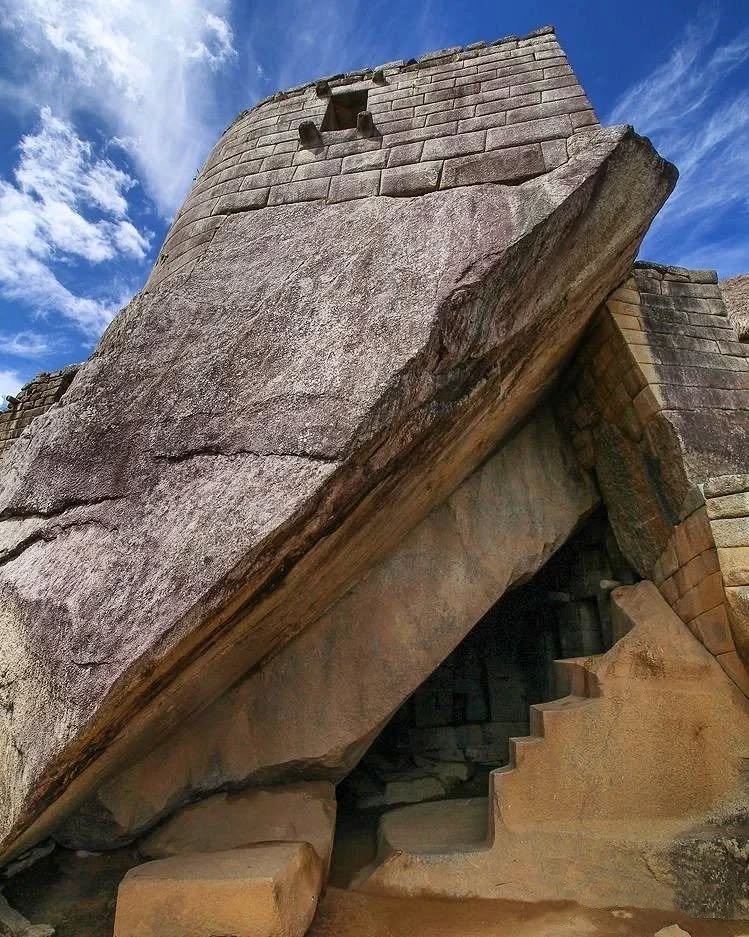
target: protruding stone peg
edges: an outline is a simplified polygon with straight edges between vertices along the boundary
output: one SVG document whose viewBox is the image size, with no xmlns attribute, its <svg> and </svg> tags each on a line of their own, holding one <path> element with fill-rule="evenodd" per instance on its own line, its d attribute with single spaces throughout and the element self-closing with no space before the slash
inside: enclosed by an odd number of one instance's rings
<svg viewBox="0 0 749 937">
<path fill-rule="evenodd" d="M 321 80 L 316 83 L 315 89 L 318 97 L 325 97 L 330 95 L 331 91 L 329 83 L 325 80 Z"/>
<path fill-rule="evenodd" d="M 320 145 L 321 141 L 320 134 L 313 120 L 308 120 L 300 123 L 298 128 L 299 138 L 303 146 L 310 148 Z"/>
<path fill-rule="evenodd" d="M 371 137 L 374 132 L 374 123 L 372 115 L 370 111 L 362 111 L 357 116 L 357 131 L 359 136 L 367 138 Z"/>
<path fill-rule="evenodd" d="M 384 70 L 381 68 L 374 70 L 372 77 L 373 82 L 377 84 L 385 84 L 386 80 Z"/>
</svg>

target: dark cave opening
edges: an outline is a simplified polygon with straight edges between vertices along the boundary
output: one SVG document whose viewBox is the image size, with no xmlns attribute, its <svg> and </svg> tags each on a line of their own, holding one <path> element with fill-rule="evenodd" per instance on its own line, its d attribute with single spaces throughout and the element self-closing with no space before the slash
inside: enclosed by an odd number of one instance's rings
<svg viewBox="0 0 749 937">
<path fill-rule="evenodd" d="M 530 735 L 530 706 L 565 695 L 556 685 L 554 660 L 603 653 L 615 643 L 609 611 L 609 593 L 616 583 L 633 583 L 637 578 L 620 553 L 604 510 L 597 511 L 530 580 L 505 593 L 424 683 L 398 709 L 357 766 L 338 787 L 338 840 L 334 857 L 334 878 L 344 879 L 342 867 L 364 864 L 361 857 L 373 851 L 379 817 L 387 811 L 410 804 L 449 799 L 486 798 L 490 772 L 509 762 L 509 738 Z"/>
</svg>

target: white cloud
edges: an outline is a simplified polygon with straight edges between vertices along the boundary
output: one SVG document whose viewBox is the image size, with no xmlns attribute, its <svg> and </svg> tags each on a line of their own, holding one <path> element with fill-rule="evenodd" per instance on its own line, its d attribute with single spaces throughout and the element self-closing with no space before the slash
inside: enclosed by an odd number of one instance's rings
<svg viewBox="0 0 749 937">
<path fill-rule="evenodd" d="M 18 372 L 13 370 L 4 370 L 0 369 L 0 410 L 5 409 L 5 397 L 10 394 L 15 396 L 21 388 L 24 382 Z"/>
<path fill-rule="evenodd" d="M 6 354 L 18 357 L 30 359 L 40 358 L 58 349 L 58 345 L 49 335 L 45 335 L 32 331 L 23 331 L 13 334 L 0 334 L 0 354 Z"/>
<path fill-rule="evenodd" d="M 703 9 L 695 21 L 687 25 L 667 60 L 621 96 L 608 117 L 607 123 L 632 123 L 637 131 L 650 137 L 660 152 L 675 163 L 681 173 L 677 187 L 647 236 L 643 252 L 651 259 L 701 266 L 717 266 L 723 275 L 741 272 L 749 263 L 749 93 L 742 69 L 749 67 L 749 29 L 724 42 L 717 41 L 719 21 L 716 10 Z M 736 216 L 744 218 L 743 226 L 736 225 Z"/>
<path fill-rule="evenodd" d="M 55 264 L 81 260 L 96 264 L 123 256 L 138 260 L 145 259 L 149 244 L 148 238 L 137 231 L 127 217 L 126 194 L 136 182 L 106 158 L 97 157 L 90 143 L 81 140 L 68 123 L 55 117 L 47 108 L 42 108 L 38 132 L 23 137 L 19 145 L 20 157 L 14 172 L 14 183 L 0 179 L 0 290 L 8 298 L 20 300 L 44 314 L 59 313 L 73 322 L 92 338 L 98 336 L 111 318 L 116 307 L 114 298 L 106 302 L 76 295 L 63 284 L 54 271 Z"/>
<path fill-rule="evenodd" d="M 235 57 L 232 32 L 227 16 L 228 0 L 129 0 L 0 0 L 0 13 L 7 29 L 18 39 L 19 54 L 37 67 L 30 74 L 38 74 L 37 100 L 49 100 L 50 93 L 56 94 L 56 111 L 67 116 L 84 107 L 108 128 L 109 134 L 128 150 L 139 176 L 163 216 L 169 217 L 181 202 L 193 176 L 216 137 L 222 118 L 217 114 L 215 78 L 220 69 Z M 111 180 L 105 177 L 97 194 L 104 200 L 112 196 Z M 92 195 L 97 183 L 91 179 Z"/>
</svg>

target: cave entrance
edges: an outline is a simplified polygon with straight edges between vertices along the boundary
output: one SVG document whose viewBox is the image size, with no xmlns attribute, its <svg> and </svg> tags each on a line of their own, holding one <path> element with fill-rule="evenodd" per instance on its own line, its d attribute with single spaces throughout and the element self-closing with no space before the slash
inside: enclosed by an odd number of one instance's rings
<svg viewBox="0 0 749 937">
<path fill-rule="evenodd" d="M 398 709 L 356 767 L 338 787 L 339 811 L 331 881 L 342 886 L 349 883 L 357 870 L 375 858 L 378 823 L 383 814 L 407 805 L 450 799 L 475 802 L 471 822 L 485 827 L 472 830 L 477 840 L 485 839 L 488 810 L 474 800 L 487 797 L 490 772 L 509 763 L 510 738 L 530 735 L 530 706 L 565 695 L 557 688 L 554 660 L 602 653 L 614 644 L 609 608 L 609 593 L 614 583 L 633 583 L 636 578 L 619 551 L 602 508 L 528 581 L 502 596 L 426 681 Z"/>
</svg>

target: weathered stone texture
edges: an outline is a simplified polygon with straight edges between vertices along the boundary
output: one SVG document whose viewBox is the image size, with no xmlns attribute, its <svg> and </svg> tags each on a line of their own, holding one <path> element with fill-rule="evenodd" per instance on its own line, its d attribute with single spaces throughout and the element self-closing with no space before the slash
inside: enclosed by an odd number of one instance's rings
<svg viewBox="0 0 749 937">
<path fill-rule="evenodd" d="M 749 274 L 722 281 L 720 285 L 722 295 L 728 311 L 728 316 L 741 342 L 749 342 Z"/>
<path fill-rule="evenodd" d="M 453 186 L 497 182 L 516 183 L 559 167 L 567 158 L 565 139 L 599 123 L 552 30 L 540 36 L 512 37 L 490 45 L 459 47 L 414 63 L 395 62 L 382 67 L 379 81 L 375 69 L 342 75 L 277 94 L 239 116 L 214 148 L 168 234 L 150 282 L 151 287 L 176 271 L 190 269 L 211 240 L 196 227 L 203 218 L 308 200 L 326 200 L 331 203 L 380 195 L 407 196 Z M 361 129 L 322 130 L 326 113 L 334 100 L 353 91 L 365 92 L 374 127 L 364 135 Z M 560 143 L 547 152 L 527 145 L 540 142 Z M 238 184 L 229 195 L 224 186 L 236 179 Z"/>
<path fill-rule="evenodd" d="M 8 409 L 0 412 L 0 454 L 13 443 L 34 420 L 45 413 L 56 404 L 67 390 L 76 374 L 79 366 L 73 365 L 57 372 L 40 374 L 22 388 L 16 401 L 10 401 Z"/>
<path fill-rule="evenodd" d="M 125 877 L 118 892 L 114 933 L 115 937 L 238 937 L 303 937 L 314 917 L 321 886 L 321 862 L 309 845 L 272 843 L 250 848 L 182 856 L 150 862 L 132 869 Z"/>
<path fill-rule="evenodd" d="M 213 233 L 209 248 L 190 274 L 139 295 L 112 325 L 66 396 L 67 404 L 49 413 L 0 482 L 0 632 L 4 670 L 0 751 L 7 767 L 0 792 L 0 829 L 4 846 L 20 850 L 112 773 L 306 627 L 480 463 L 512 426 L 533 409 L 575 344 L 592 310 L 625 275 L 643 232 L 674 183 L 674 170 L 629 129 L 587 132 L 572 158 L 559 169 L 519 186 L 472 186 L 406 199 L 369 198 L 337 205 L 297 204 L 228 216 Z"/>
<path fill-rule="evenodd" d="M 746 879 L 740 872 L 747 834 L 732 830 L 731 818 L 745 814 L 747 795 L 743 768 L 749 720 L 749 704 L 704 647 L 687 631 L 650 582 L 616 590 L 612 598 L 631 625 L 627 634 L 607 654 L 565 662 L 570 694 L 563 699 L 531 707 L 534 736 L 513 740 L 513 764 L 492 773 L 488 839 L 482 844 L 459 841 L 480 826 L 464 803 L 455 824 L 451 801 L 400 810 L 395 821 L 381 826 L 381 865 L 365 870 L 356 888 L 402 895 L 505 898 L 533 901 L 565 899 L 596 907 L 658 907 L 730 918 L 745 915 Z M 700 854 L 711 859 L 700 867 Z"/>
<path fill-rule="evenodd" d="M 326 878 L 331 858 L 336 817 L 336 797 L 333 785 L 326 782 L 310 782 L 299 784 L 244 791 L 230 794 L 221 793 L 187 806 L 154 831 L 139 844 L 139 852 L 146 858 L 157 859 L 185 853 L 214 852 L 270 842 L 305 842 L 312 846 L 321 862 Z"/>
<path fill-rule="evenodd" d="M 726 315 L 715 272 L 637 263 L 632 277 L 613 293 L 597 316 L 570 372 L 573 385 L 562 405 L 563 419 L 574 428 L 574 443 L 583 464 L 594 468 L 622 549 L 641 574 L 654 580 L 676 612 L 712 653 L 744 692 L 749 691 L 749 674 L 740 658 L 749 664 L 749 610 L 745 598 L 748 579 L 742 552 L 749 540 L 741 496 L 749 439 L 749 347 L 740 343 Z M 731 492 L 732 497 L 718 506 L 703 494 L 712 488 Z M 713 520 L 710 511 L 735 516 Z"/>
<path fill-rule="evenodd" d="M 184 802 L 223 787 L 286 781 L 302 776 L 340 780 L 354 767 L 378 730 L 405 699 L 429 676 L 480 618 L 509 587 L 534 573 L 596 504 L 597 496 L 587 475 L 581 472 L 548 411 L 543 411 L 407 536 L 398 548 L 304 633 L 159 747 L 103 788 L 61 831 L 61 841 L 78 848 L 99 849 L 127 841 Z"/>
</svg>

